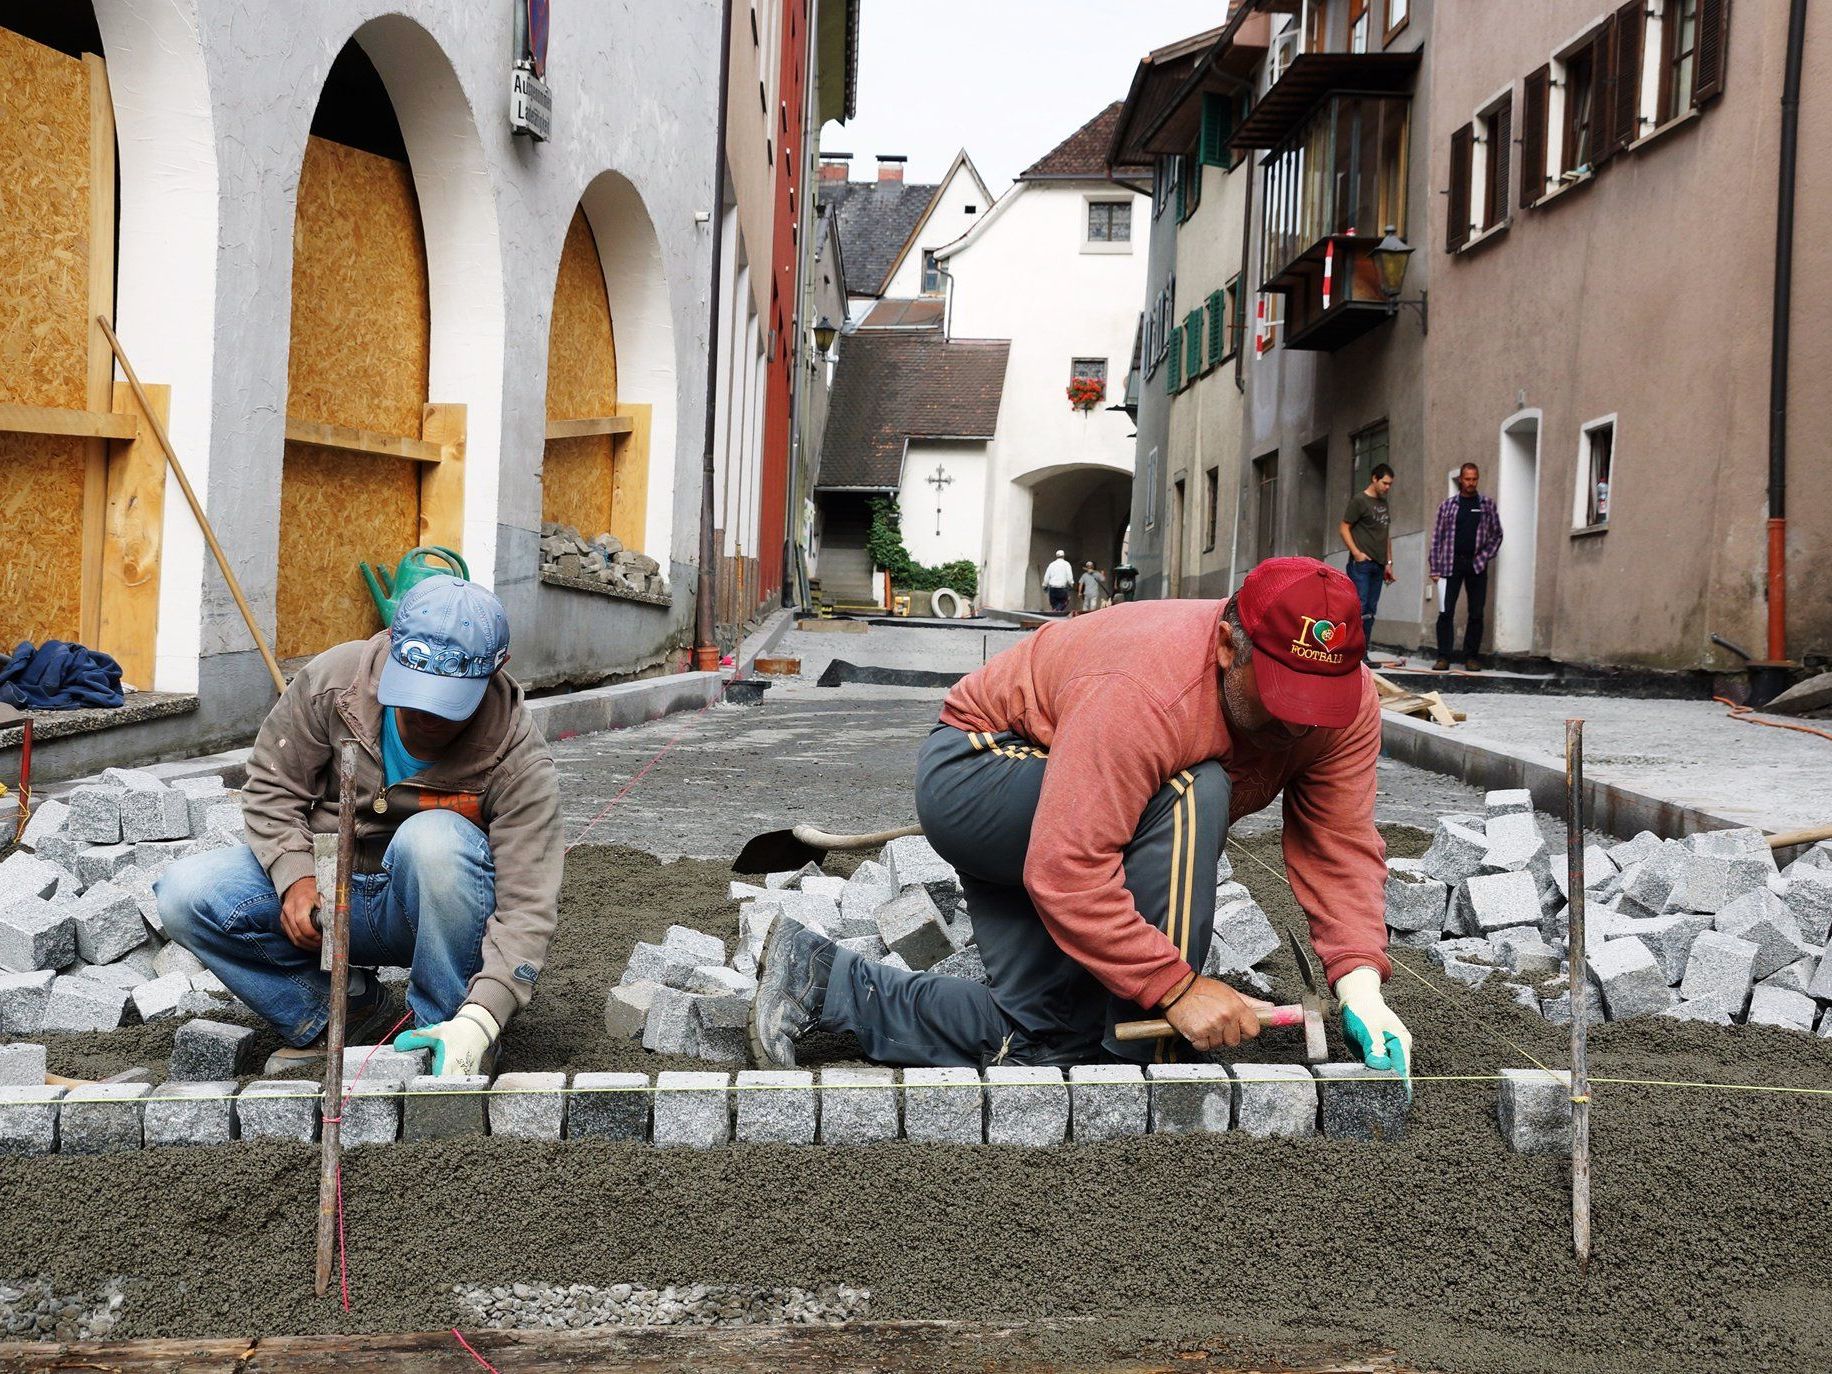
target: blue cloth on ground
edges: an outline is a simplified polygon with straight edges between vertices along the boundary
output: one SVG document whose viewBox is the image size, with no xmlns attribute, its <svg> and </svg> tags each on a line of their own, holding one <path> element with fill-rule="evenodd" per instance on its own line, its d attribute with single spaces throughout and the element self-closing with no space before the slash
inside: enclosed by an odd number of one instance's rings
<svg viewBox="0 0 1832 1374">
<path fill-rule="evenodd" d="M 120 666 L 111 656 L 81 645 L 49 639 L 36 647 L 29 641 L 22 641 L 0 671 L 0 701 L 29 711 L 90 708 L 119 708 L 124 704 Z"/>
</svg>

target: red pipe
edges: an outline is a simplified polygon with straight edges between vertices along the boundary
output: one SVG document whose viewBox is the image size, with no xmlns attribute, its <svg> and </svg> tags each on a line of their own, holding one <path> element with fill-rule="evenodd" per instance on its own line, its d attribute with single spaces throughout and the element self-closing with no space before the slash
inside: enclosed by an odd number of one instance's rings
<svg viewBox="0 0 1832 1374">
<path fill-rule="evenodd" d="M 1767 656 L 1771 662 L 1785 661 L 1786 656 L 1786 555 L 1785 551 L 1786 517 L 1770 517 L 1767 521 Z"/>
</svg>

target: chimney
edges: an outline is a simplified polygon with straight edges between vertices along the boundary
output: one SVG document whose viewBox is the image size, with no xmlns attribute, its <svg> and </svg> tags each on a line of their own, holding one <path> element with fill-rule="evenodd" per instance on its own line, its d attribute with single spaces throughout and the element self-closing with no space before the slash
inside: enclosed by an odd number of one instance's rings
<svg viewBox="0 0 1832 1374">
<path fill-rule="evenodd" d="M 881 182 L 900 182 L 904 180 L 904 172 L 907 155 L 879 154 L 877 158 L 877 179 Z"/>
<path fill-rule="evenodd" d="M 822 153 L 819 168 L 819 180 L 823 182 L 845 182 L 849 176 L 851 154 L 847 152 Z"/>
</svg>

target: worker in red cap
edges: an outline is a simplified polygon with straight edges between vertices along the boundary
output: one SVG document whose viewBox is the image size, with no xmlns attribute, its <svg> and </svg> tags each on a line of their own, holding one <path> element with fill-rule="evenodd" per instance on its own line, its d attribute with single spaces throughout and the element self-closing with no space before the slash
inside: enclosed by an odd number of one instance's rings
<svg viewBox="0 0 1832 1374">
<path fill-rule="evenodd" d="M 871 1059 L 902 1065 L 1070 1064 L 1163 1057 L 1162 1043 L 1116 1041 L 1115 1023 L 1159 1015 L 1199 1051 L 1235 1046 L 1258 1033 L 1257 1002 L 1201 971 L 1210 953 L 1220 854 L 1230 820 L 1262 809 L 1283 793 L 1285 871 L 1342 1009 L 1345 1039 L 1370 1068 L 1410 1071 L 1410 1035 L 1381 994 L 1388 973 L 1384 846 L 1374 824 L 1380 709 L 1364 655 L 1359 596 L 1346 575 L 1310 558 L 1277 558 L 1258 565 L 1229 601 L 1140 601 L 1044 627 L 954 686 L 918 758 L 917 809 L 929 842 L 958 872 L 987 981 L 900 970 L 859 956 L 790 921 L 776 921 L 761 958 L 750 1032 L 760 1062 L 793 1064 L 796 1041 L 814 1031 L 853 1033 Z"/>
</svg>

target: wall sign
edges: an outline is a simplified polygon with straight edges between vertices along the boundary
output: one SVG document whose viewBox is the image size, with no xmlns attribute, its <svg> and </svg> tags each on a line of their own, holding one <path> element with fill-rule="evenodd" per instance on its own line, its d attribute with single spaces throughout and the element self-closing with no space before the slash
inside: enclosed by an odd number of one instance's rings
<svg viewBox="0 0 1832 1374">
<path fill-rule="evenodd" d="M 552 93 L 545 80 L 550 22 L 550 0 L 515 0 L 516 55 L 512 70 L 510 120 L 513 133 L 542 141 L 552 137 Z"/>
</svg>

